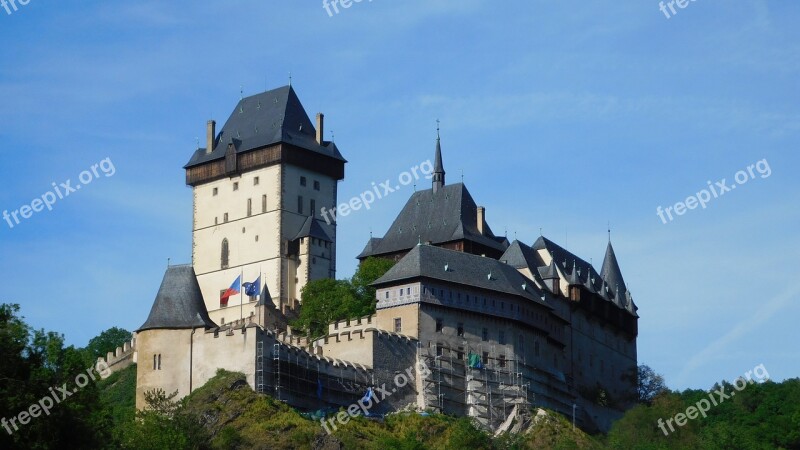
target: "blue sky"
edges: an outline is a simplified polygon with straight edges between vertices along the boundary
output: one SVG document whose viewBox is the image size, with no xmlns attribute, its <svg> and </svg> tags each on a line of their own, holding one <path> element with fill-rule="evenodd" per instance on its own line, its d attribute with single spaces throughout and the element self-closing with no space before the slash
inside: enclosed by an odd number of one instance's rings
<svg viewBox="0 0 800 450">
<path fill-rule="evenodd" d="M 111 325 L 134 329 L 144 322 L 168 261 L 191 262 L 191 194 L 182 171 L 211 116 L 222 123 L 237 103 L 241 85 L 246 95 L 287 84 L 288 73 L 310 116 L 321 110 L 349 164 L 339 192 L 343 201 L 434 156 L 435 120 L 441 118 L 444 161 L 450 183 L 463 178 L 494 231 L 531 244 L 540 232 L 600 267 L 605 250 L 607 222 L 625 279 L 640 309 L 639 360 L 665 375 L 671 388 L 710 387 L 717 379 L 732 379 L 763 362 L 774 380 L 800 376 L 797 318 L 800 314 L 800 269 L 798 151 L 800 128 L 800 3 L 789 1 L 744 0 L 732 3 L 697 0 L 668 20 L 654 1 L 363 1 L 330 18 L 320 1 L 130 2 L 31 2 L 9 15 L 0 8 L 0 180 L 0 210 L 16 210 L 61 183 L 108 157 L 114 163 L 114 176 L 103 176 L 12 228 L 0 221 L 2 302 L 18 302 L 31 325 L 65 333 L 68 342 L 80 346 Z M 350 276 L 371 229 L 382 236 L 411 192 L 411 186 L 339 221 L 339 277 Z M 724 177 L 730 185 L 736 172 L 766 158 L 771 171 L 720 197 L 665 224 L 657 217 L 655 208 L 671 206 Z"/>
</svg>

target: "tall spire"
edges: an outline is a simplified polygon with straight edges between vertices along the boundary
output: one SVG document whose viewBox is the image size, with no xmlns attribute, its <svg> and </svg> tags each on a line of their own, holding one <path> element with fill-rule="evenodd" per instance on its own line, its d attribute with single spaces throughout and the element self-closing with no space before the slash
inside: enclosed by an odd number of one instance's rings
<svg viewBox="0 0 800 450">
<path fill-rule="evenodd" d="M 445 185 L 445 172 L 443 167 L 441 151 L 439 121 L 437 118 L 437 136 L 434 169 L 432 183 L 433 192 L 435 193 L 441 188 Z"/>
<path fill-rule="evenodd" d="M 600 275 L 608 284 L 612 290 L 618 289 L 619 291 L 623 293 L 627 291 L 611 242 L 609 242 L 607 248 Z"/>
</svg>

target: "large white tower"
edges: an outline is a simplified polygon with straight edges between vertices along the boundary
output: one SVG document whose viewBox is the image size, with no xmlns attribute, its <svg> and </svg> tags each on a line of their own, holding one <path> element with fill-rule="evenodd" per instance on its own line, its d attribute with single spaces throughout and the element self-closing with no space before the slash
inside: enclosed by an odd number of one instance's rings
<svg viewBox="0 0 800 450">
<path fill-rule="evenodd" d="M 218 325 L 255 314 L 257 301 L 243 293 L 222 301 L 221 296 L 241 274 L 241 283 L 254 281 L 261 275 L 262 298 L 271 299 L 283 314 L 292 315 L 299 305 L 301 288 L 310 280 L 335 276 L 336 224 L 326 222 L 321 215 L 322 208 L 331 209 L 337 204 L 337 182 L 344 178 L 345 160 L 333 142 L 323 141 L 324 115 L 317 114 L 316 125 L 312 124 L 291 85 L 242 99 L 217 135 L 213 120 L 208 123 L 206 148 L 198 148 L 186 166 L 186 183 L 193 188 L 194 203 L 193 222 L 193 265 L 210 316 Z"/>
</svg>

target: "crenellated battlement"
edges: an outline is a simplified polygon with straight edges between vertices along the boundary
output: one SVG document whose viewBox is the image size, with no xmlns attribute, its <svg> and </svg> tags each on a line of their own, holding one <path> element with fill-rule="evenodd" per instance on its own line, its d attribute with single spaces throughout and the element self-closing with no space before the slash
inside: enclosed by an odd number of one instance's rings
<svg viewBox="0 0 800 450">
<path fill-rule="evenodd" d="M 129 341 L 124 343 L 122 347 L 118 347 L 112 352 L 108 352 L 105 358 L 100 357 L 96 360 L 95 368 L 102 378 L 106 378 L 112 374 L 125 368 L 136 362 L 136 337 L 134 333 L 134 337 Z"/>
</svg>

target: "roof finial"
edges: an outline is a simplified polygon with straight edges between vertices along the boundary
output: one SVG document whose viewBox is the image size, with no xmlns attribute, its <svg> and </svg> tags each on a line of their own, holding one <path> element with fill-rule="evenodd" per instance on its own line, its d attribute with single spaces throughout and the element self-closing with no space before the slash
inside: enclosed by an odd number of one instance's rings
<svg viewBox="0 0 800 450">
<path fill-rule="evenodd" d="M 541 226 L 540 229 L 540 237 L 543 237 L 543 233 L 542 229 L 543 230 Z"/>
<path fill-rule="evenodd" d="M 243 85 L 240 85 L 240 100 L 243 100 Z"/>
<path fill-rule="evenodd" d="M 331 142 L 335 142 L 335 135 L 333 130 L 331 130 Z"/>
<path fill-rule="evenodd" d="M 171 258 L 168 257 L 167 260 L 167 267 L 169 268 L 170 266 Z"/>
<path fill-rule="evenodd" d="M 461 182 L 463 185 L 464 179 L 464 173 L 463 169 L 460 169 L 461 175 Z"/>
<path fill-rule="evenodd" d="M 291 88 L 292 84 L 292 74 L 290 70 L 289 75 L 289 85 Z"/>
<path fill-rule="evenodd" d="M 610 220 L 608 223 L 608 238 L 609 244 L 611 241 L 611 235 Z"/>
<path fill-rule="evenodd" d="M 436 119 L 437 127 L 437 139 L 440 139 L 440 120 L 438 119 Z"/>
</svg>

